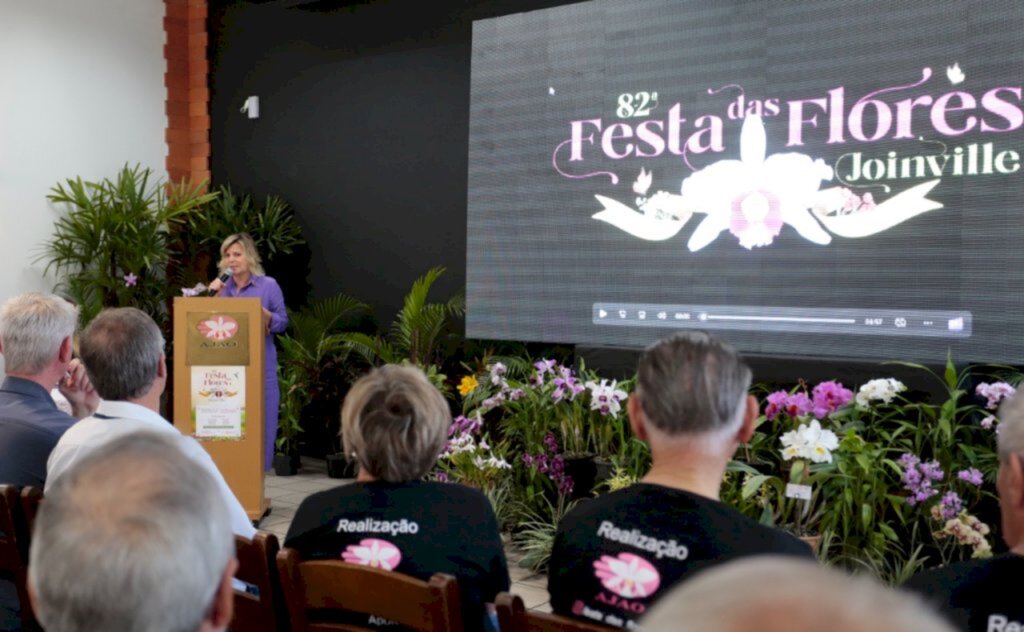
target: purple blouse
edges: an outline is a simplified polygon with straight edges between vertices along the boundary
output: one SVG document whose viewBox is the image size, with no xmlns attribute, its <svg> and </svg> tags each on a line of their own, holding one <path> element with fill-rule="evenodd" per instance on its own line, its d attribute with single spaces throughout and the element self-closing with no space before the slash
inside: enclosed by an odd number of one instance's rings
<svg viewBox="0 0 1024 632">
<path fill-rule="evenodd" d="M 259 298 L 262 306 L 271 313 L 270 326 L 270 333 L 266 336 L 265 355 L 265 363 L 267 374 L 276 373 L 277 355 L 272 335 L 286 331 L 288 318 L 281 289 L 277 282 L 271 277 L 251 275 L 248 283 L 240 289 L 236 285 L 233 277 L 229 278 L 217 296 L 226 297 Z"/>
</svg>

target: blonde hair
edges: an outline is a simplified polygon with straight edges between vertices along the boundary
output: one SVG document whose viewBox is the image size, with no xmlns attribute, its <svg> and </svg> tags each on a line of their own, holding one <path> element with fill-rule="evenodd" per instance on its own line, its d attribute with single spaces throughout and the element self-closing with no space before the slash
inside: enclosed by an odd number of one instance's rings
<svg viewBox="0 0 1024 632">
<path fill-rule="evenodd" d="M 346 453 L 354 454 L 360 466 L 375 478 L 390 482 L 400 482 L 418 479 L 425 475 L 434 464 L 443 448 L 451 421 L 451 413 L 443 396 L 430 382 L 420 369 L 409 366 L 387 365 L 376 369 L 356 382 L 346 397 L 342 409 L 342 437 Z"/>
<path fill-rule="evenodd" d="M 220 250 L 222 258 L 218 265 L 221 272 L 225 271 L 227 267 L 225 260 L 227 250 L 233 245 L 238 244 L 242 247 L 243 255 L 247 261 L 250 272 L 253 276 L 265 276 L 265 272 L 261 264 L 261 259 L 253 239 L 249 234 L 244 232 L 230 235 L 222 243 Z"/>
</svg>

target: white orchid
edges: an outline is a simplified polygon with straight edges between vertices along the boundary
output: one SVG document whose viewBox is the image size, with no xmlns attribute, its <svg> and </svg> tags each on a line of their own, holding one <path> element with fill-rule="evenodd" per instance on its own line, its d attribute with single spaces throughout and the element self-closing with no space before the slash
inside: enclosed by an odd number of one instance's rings
<svg viewBox="0 0 1024 632">
<path fill-rule="evenodd" d="M 838 448 L 838 436 L 832 431 L 821 427 L 819 421 L 815 419 L 808 424 L 801 424 L 797 429 L 783 434 L 780 439 L 783 446 L 782 455 L 784 460 L 791 460 L 795 458 L 803 458 L 808 459 L 815 463 L 832 462 L 832 452 Z"/>
<path fill-rule="evenodd" d="M 603 416 L 609 416 L 616 417 L 621 409 L 621 401 L 627 400 L 628 395 L 625 391 L 618 389 L 616 380 L 611 381 L 604 379 L 599 383 L 592 381 L 586 382 L 585 386 L 591 391 L 590 395 L 591 399 L 590 408 L 599 412 Z"/>
<path fill-rule="evenodd" d="M 880 401 L 888 405 L 897 394 L 906 390 L 906 386 L 901 382 L 893 378 L 880 378 L 868 382 L 862 385 L 855 397 L 855 401 L 858 407 L 867 408 L 871 401 Z"/>
</svg>

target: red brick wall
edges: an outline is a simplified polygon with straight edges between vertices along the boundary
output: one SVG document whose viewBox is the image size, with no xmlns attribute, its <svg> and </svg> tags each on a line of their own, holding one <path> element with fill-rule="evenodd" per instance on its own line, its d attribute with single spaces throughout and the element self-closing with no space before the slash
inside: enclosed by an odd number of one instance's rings
<svg viewBox="0 0 1024 632">
<path fill-rule="evenodd" d="M 167 89 L 166 112 L 168 119 L 166 138 L 168 148 L 166 167 L 170 181 L 176 183 L 184 179 L 197 183 L 210 178 L 210 127 L 207 48 L 208 43 L 207 24 L 207 0 L 164 0 L 165 8 L 164 29 L 166 36 L 164 55 L 166 62 L 165 85 Z"/>
</svg>

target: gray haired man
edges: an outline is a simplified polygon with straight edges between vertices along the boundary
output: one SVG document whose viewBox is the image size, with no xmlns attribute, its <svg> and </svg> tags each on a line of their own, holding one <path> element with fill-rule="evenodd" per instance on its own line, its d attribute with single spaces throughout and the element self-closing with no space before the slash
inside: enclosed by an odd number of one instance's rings
<svg viewBox="0 0 1024 632">
<path fill-rule="evenodd" d="M 80 345 L 81 356 L 92 384 L 103 400 L 94 415 L 78 422 L 61 437 L 48 460 L 47 494 L 51 485 L 77 461 L 108 441 L 132 432 L 147 431 L 168 435 L 195 466 L 203 468 L 213 477 L 231 517 L 232 528 L 236 534 L 251 538 L 256 531 L 246 513 L 224 480 L 211 457 L 194 438 L 183 435 L 159 414 L 161 396 L 166 386 L 167 372 L 163 335 L 151 317 L 136 308 L 105 309 L 87 327 L 82 334 Z"/>
<path fill-rule="evenodd" d="M 0 386 L 0 484 L 41 487 L 45 484 L 47 458 L 60 437 L 79 418 L 91 415 L 98 405 L 98 397 L 90 385 L 80 362 L 73 358 L 73 339 L 77 326 L 78 310 L 61 297 L 50 294 L 28 293 L 9 298 L 0 309 L 0 352 L 3 356 L 6 378 Z M 50 394 L 54 386 L 58 388 L 72 406 L 73 416 L 59 410 Z"/>
<path fill-rule="evenodd" d="M 792 536 L 760 525 L 719 501 L 719 491 L 726 467 L 738 446 L 751 438 L 758 411 L 757 400 L 748 394 L 752 373 L 733 348 L 705 332 L 674 335 L 649 347 L 640 358 L 636 391 L 628 400 L 629 417 L 634 434 L 650 446 L 653 467 L 639 483 L 582 504 L 567 514 L 559 526 L 552 553 L 548 586 L 554 612 L 621 627 L 635 627 L 637 621 L 669 588 L 707 567 L 740 557 L 771 553 L 814 559 L 809 548 Z"/>
<path fill-rule="evenodd" d="M 80 632 L 103 630 L 126 632 L 183 632 L 224 630 L 231 619 L 233 606 L 232 578 L 237 567 L 229 516 L 214 479 L 185 456 L 168 435 L 140 432 L 115 439 L 85 455 L 50 487 L 37 519 L 30 554 L 29 588 L 37 616 L 45 629 L 55 632 Z"/>
</svg>

